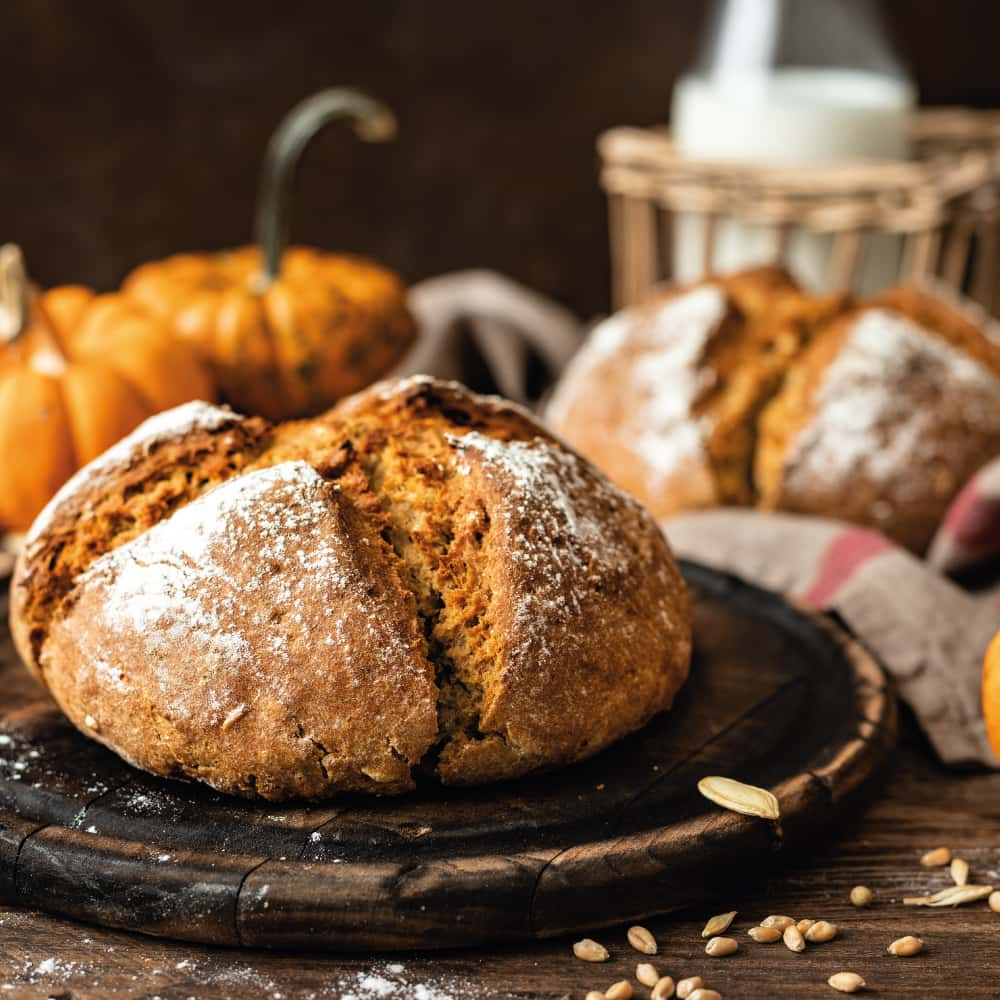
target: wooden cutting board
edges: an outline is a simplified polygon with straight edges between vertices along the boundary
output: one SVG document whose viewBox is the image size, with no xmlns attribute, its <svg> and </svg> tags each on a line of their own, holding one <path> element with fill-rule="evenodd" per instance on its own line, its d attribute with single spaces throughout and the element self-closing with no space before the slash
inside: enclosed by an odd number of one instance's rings
<svg viewBox="0 0 1000 1000">
<path fill-rule="evenodd" d="M 705 900 L 798 852 L 817 849 L 841 819 L 855 814 L 887 763 L 895 735 L 895 702 L 881 669 L 857 641 L 833 620 L 799 611 L 774 595 L 696 565 L 683 566 L 696 600 L 693 672 L 673 711 L 590 762 L 519 782 L 466 791 L 428 786 L 394 800 L 352 796 L 316 805 L 271 806 L 230 799 L 195 785 L 145 776 L 76 732 L 20 666 L 6 635 L 0 653 L 0 898 L 91 922 L 194 941 L 252 947 L 347 949 L 438 948 L 543 937 L 629 921 Z M 696 793 L 696 781 L 706 774 L 722 774 L 772 788 L 782 804 L 781 825 L 721 811 Z"/>
</svg>

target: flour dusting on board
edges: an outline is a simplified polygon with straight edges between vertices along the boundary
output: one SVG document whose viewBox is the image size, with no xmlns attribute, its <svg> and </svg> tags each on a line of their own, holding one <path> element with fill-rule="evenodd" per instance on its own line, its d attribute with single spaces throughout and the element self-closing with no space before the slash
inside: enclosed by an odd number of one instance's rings
<svg viewBox="0 0 1000 1000">
<path fill-rule="evenodd" d="M 25 537 L 25 544 L 30 545 L 48 529 L 58 508 L 71 497 L 86 487 L 105 478 L 112 472 L 127 465 L 129 458 L 137 448 L 148 449 L 168 439 L 187 434 L 196 429 L 211 430 L 240 419 L 240 415 L 228 409 L 199 401 L 192 401 L 160 413 L 148 419 L 120 441 L 77 472 L 63 485 L 38 515 Z"/>
</svg>

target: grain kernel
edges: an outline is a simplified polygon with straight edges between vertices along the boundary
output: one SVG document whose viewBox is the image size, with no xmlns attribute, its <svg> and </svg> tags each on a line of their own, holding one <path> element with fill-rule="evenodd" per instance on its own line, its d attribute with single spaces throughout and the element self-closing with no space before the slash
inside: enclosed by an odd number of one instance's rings
<svg viewBox="0 0 1000 1000">
<path fill-rule="evenodd" d="M 965 885 L 952 885 L 929 896 L 909 897 L 903 897 L 903 904 L 909 906 L 923 906 L 934 907 L 957 906 L 989 897 L 993 891 L 993 886 Z"/>
<path fill-rule="evenodd" d="M 699 988 L 690 994 L 688 1000 L 722 1000 L 722 994 L 715 990 L 703 988 Z"/>
<path fill-rule="evenodd" d="M 652 955 L 657 953 L 657 943 L 654 937 L 650 931 L 644 927 L 640 926 L 633 926 L 628 929 L 627 936 L 628 941 L 632 948 L 644 954 Z"/>
<path fill-rule="evenodd" d="M 728 930 L 734 919 L 737 914 L 737 910 L 726 913 L 717 915 L 710 918 L 707 922 L 701 934 L 702 938 L 708 938 L 716 936 L 723 933 Z"/>
<path fill-rule="evenodd" d="M 909 957 L 917 954 L 923 950 L 923 942 L 920 938 L 913 936 L 905 936 L 892 942 L 888 947 L 887 951 L 891 954 L 898 957 Z"/>
<path fill-rule="evenodd" d="M 821 920 L 814 923 L 805 933 L 805 938 L 808 943 L 824 943 L 833 939 L 838 934 L 838 927 L 830 922 Z"/>
<path fill-rule="evenodd" d="M 781 939 L 782 933 L 777 927 L 771 926 L 765 927 L 764 926 L 749 928 L 748 934 L 757 942 L 762 943 L 773 943 Z"/>
<path fill-rule="evenodd" d="M 633 988 L 630 980 L 622 980 L 615 983 L 605 991 L 604 996 L 605 1000 L 631 1000 L 633 993 Z"/>
<path fill-rule="evenodd" d="M 575 956 L 582 960 L 590 962 L 603 962 L 608 960 L 609 956 L 609 952 L 604 946 L 589 938 L 578 941 L 573 944 L 573 951 Z"/>
<path fill-rule="evenodd" d="M 640 984 L 649 987 L 654 987 L 661 977 L 659 975 L 656 969 L 653 965 L 646 963 L 637 965 L 635 977 Z"/>
<path fill-rule="evenodd" d="M 783 941 L 786 947 L 793 952 L 800 953 L 805 950 L 805 940 L 796 926 L 790 925 L 783 930 Z"/>
<path fill-rule="evenodd" d="M 865 980 L 858 974 L 851 972 L 841 972 L 831 976 L 828 980 L 828 985 L 837 991 L 844 993 L 854 993 L 866 986 Z"/>
<path fill-rule="evenodd" d="M 802 919 L 796 923 L 797 928 L 801 934 L 805 935 L 815 922 L 810 919 Z"/>
<path fill-rule="evenodd" d="M 734 953 L 738 950 L 739 946 L 735 939 L 727 937 L 714 937 L 708 941 L 705 947 L 705 953 L 712 957 L 725 957 Z"/>
<path fill-rule="evenodd" d="M 585 997 L 585 1000 L 605 1000 L 605 996 L 604 992 L 600 991 L 588 991 Z"/>
<path fill-rule="evenodd" d="M 1000 914 L 1000 891 L 994 891 L 988 898 L 988 904 L 991 910 Z"/>
<path fill-rule="evenodd" d="M 660 978 L 652 989 L 650 996 L 650 1000 L 671 1000 L 675 994 L 675 984 L 673 978 L 669 976 L 664 976 Z"/>
<path fill-rule="evenodd" d="M 920 863 L 926 867 L 942 867 L 949 864 L 952 858 L 952 854 L 950 849 L 946 847 L 939 847 L 925 853 L 921 858 Z"/>
<path fill-rule="evenodd" d="M 676 994 L 679 1000 L 687 1000 L 694 991 L 704 987 L 704 982 L 701 976 L 688 977 L 679 981 L 676 986 Z"/>
<path fill-rule="evenodd" d="M 950 868 L 950 874 L 954 882 L 958 886 L 964 886 L 968 884 L 969 870 L 969 865 L 963 858 L 955 858 L 951 861 Z"/>
<path fill-rule="evenodd" d="M 761 922 L 760 926 L 765 927 L 774 927 L 781 931 L 797 922 L 792 917 L 781 915 L 770 915 Z"/>
<path fill-rule="evenodd" d="M 870 905 L 873 900 L 873 894 L 870 887 L 859 885 L 852 888 L 850 895 L 850 900 L 851 904 L 857 907 L 865 907 Z"/>
</svg>

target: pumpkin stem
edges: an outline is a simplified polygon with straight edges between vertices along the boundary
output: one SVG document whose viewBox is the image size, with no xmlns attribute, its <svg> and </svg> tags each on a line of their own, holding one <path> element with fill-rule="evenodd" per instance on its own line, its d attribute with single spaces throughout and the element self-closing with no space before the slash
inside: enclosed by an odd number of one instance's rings
<svg viewBox="0 0 1000 1000">
<path fill-rule="evenodd" d="M 364 141 L 384 141 L 393 137 L 396 130 L 395 117 L 386 106 L 362 92 L 351 88 L 332 88 L 318 93 L 296 105 L 282 120 L 269 141 L 261 173 L 255 221 L 255 237 L 262 250 L 263 264 L 262 284 L 265 288 L 277 278 L 288 239 L 290 209 L 296 172 L 302 152 L 314 136 L 326 125 L 333 121 L 346 118 L 351 119 L 356 134 Z"/>
<path fill-rule="evenodd" d="M 23 253 L 18 245 L 11 243 L 0 246 L 0 340 L 7 343 L 13 343 L 21 335 L 28 324 L 30 312 L 30 290 Z"/>
</svg>

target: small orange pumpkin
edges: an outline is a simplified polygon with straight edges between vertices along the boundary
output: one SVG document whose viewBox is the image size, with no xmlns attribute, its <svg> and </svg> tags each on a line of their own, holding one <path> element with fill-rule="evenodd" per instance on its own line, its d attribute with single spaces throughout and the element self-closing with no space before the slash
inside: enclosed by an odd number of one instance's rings
<svg viewBox="0 0 1000 1000">
<path fill-rule="evenodd" d="M 391 136 L 395 123 L 388 109 L 357 91 L 338 89 L 321 92 L 293 109 L 275 132 L 265 156 L 255 230 L 259 246 L 212 254 L 182 254 L 141 266 L 126 279 L 122 290 L 168 322 L 178 335 L 199 346 L 211 363 L 224 399 L 240 411 L 259 413 L 275 420 L 314 414 L 383 376 L 398 363 L 415 338 L 415 326 L 407 309 L 405 287 L 396 275 L 373 262 L 302 247 L 286 249 L 287 222 L 297 161 L 308 142 L 327 122 L 349 116 L 361 138 L 380 140 Z"/>
<path fill-rule="evenodd" d="M 1000 757 L 1000 632 L 998 632 L 989 645 L 984 659 L 982 685 L 982 703 L 987 735 L 995 753 Z"/>
<path fill-rule="evenodd" d="M 0 530 L 24 531 L 51 496 L 76 469 L 93 459 L 155 412 L 194 399 L 214 399 L 214 385 L 206 364 L 185 345 L 180 344 L 163 324 L 135 302 L 119 294 L 98 295 L 83 286 L 62 286 L 34 295 L 28 283 L 20 250 L 15 245 L 0 247 L 0 407 Z"/>
</svg>

